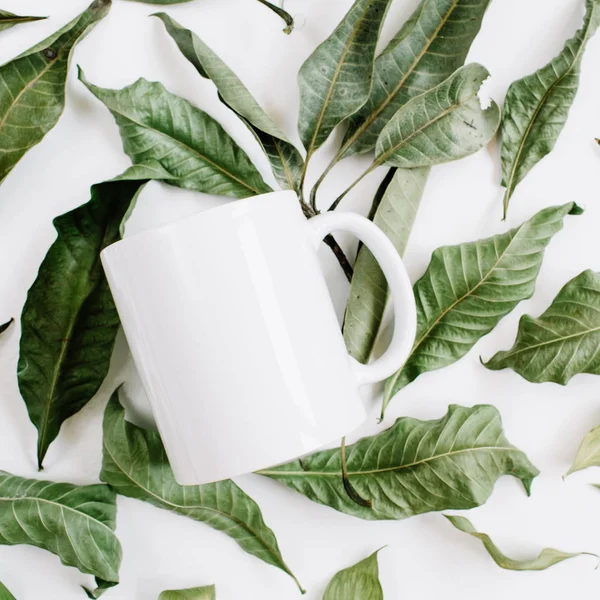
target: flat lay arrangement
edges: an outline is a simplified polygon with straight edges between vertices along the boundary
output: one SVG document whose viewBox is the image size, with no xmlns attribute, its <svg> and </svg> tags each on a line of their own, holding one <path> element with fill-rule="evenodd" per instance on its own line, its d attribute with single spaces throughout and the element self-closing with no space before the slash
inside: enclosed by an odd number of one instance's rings
<svg viewBox="0 0 600 600">
<path fill-rule="evenodd" d="M 70 6 L 7 0 L 0 12 L 0 168 L 1 196 L 0 392 L 2 399 L 0 486 L 0 599 L 104 597 L 215 600 L 245 597 L 362 600 L 438 595 L 503 598 L 514 589 L 552 599 L 596 590 L 600 532 L 593 522 L 598 498 L 600 454 L 596 383 L 600 370 L 600 270 L 595 228 L 600 126 L 599 86 L 592 71 L 599 47 L 600 0 L 534 1 L 518 15 L 517 0 L 285 0 L 101 0 Z"/>
</svg>

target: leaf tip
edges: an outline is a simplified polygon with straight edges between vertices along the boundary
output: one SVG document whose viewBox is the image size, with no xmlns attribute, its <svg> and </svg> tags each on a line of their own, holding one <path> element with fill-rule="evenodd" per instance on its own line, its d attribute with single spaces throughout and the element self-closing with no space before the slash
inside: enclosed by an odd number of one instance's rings
<svg viewBox="0 0 600 600">
<path fill-rule="evenodd" d="M 568 214 L 577 216 L 582 214 L 585 212 L 585 208 L 580 206 L 573 202 L 572 204 L 572 208 L 570 210 Z"/>
</svg>

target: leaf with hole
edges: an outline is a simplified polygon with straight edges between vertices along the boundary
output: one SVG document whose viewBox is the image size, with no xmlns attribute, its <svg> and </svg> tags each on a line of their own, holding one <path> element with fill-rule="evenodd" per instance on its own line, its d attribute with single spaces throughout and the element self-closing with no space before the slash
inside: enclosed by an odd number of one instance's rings
<svg viewBox="0 0 600 600">
<path fill-rule="evenodd" d="M 142 429 L 126 421 L 124 411 L 115 392 L 106 409 L 104 419 L 103 460 L 100 478 L 119 494 L 144 501 L 156 506 L 204 523 L 225 533 L 238 543 L 242 549 L 267 563 L 280 569 L 292 577 L 300 589 L 300 585 L 283 560 L 274 533 L 265 525 L 259 506 L 231 480 L 198 486 L 181 486 L 176 482 L 168 461 L 160 436 L 156 433 Z"/>
<path fill-rule="evenodd" d="M 150 179 L 171 177 L 158 165 L 143 167 L 134 167 L 115 180 L 93 186 L 89 202 L 54 219 L 57 237 L 44 258 L 35 281 L 29 289 L 21 317 L 22 330 L 18 366 L 18 384 L 31 420 L 38 430 L 38 465 L 42 466 L 48 447 L 58 434 L 63 422 L 83 408 L 97 392 L 107 373 L 120 321 L 100 261 L 100 252 L 107 246 L 121 239 L 123 225 L 141 188 Z"/>
<path fill-rule="evenodd" d="M 516 187 L 532 168 L 553 149 L 559 136 L 563 129 L 578 89 L 582 59 L 587 42 L 597 30 L 600 25 L 600 0 L 586 0 L 587 10 L 582 28 L 566 44 L 562 52 L 548 64 L 534 73 L 511 84 L 505 101 L 501 129 L 501 138 L 502 184 L 506 189 L 504 200 L 504 214 L 506 214 L 511 197 Z"/>
<path fill-rule="evenodd" d="M 335 127 L 348 117 L 360 109 L 369 97 L 373 80 L 374 56 L 381 28 L 391 0 L 356 0 L 335 30 L 324 42 L 320 44 L 304 63 L 299 71 L 298 80 L 300 95 L 300 110 L 298 127 L 301 139 L 307 151 L 307 160 L 327 139 Z"/>
<path fill-rule="evenodd" d="M 204 586 L 206 587 L 193 588 L 182 590 L 163 591 L 157 600 L 216 600 L 216 595 L 215 586 Z"/>
<path fill-rule="evenodd" d="M 581 214 L 581 209 L 572 202 L 560 206 L 544 209 L 518 227 L 505 233 L 474 242 L 442 247 L 435 250 L 426 272 L 414 287 L 417 306 L 417 334 L 414 346 L 408 359 L 402 368 L 386 382 L 383 405 L 384 412 L 394 395 L 420 375 L 452 364 L 464 356 L 478 340 L 489 333 L 520 302 L 532 296 L 546 247 L 554 235 L 562 229 L 564 216 L 571 214 Z"/>
<path fill-rule="evenodd" d="M 323 600 L 383 600 L 383 591 L 379 580 L 378 557 L 378 551 L 356 564 L 337 573 L 332 579 L 328 585 L 323 596 Z"/>
<path fill-rule="evenodd" d="M 510 350 L 499 352 L 484 364 L 488 369 L 495 370 L 510 368 L 532 383 L 551 382 L 566 385 L 571 378 L 582 373 L 600 375 L 600 274 L 588 270 L 575 277 L 563 287 L 547 310 L 537 320 L 527 315 L 521 317 L 516 342 Z"/>
<path fill-rule="evenodd" d="M 64 109 L 65 101 L 65 86 L 70 58 L 75 45 L 88 30 L 108 13 L 112 0 L 95 0 L 81 15 L 48 38 L 11 61 L 0 67 L 0 79 L 3 83 L 5 92 L 0 95 L 0 182 L 4 179 L 28 150 L 40 142 L 58 121 Z"/>
<path fill-rule="evenodd" d="M 191 190 L 212 194 L 243 198 L 272 191 L 246 154 L 216 120 L 184 99 L 170 93 L 159 83 L 140 79 L 133 84 L 120 90 L 104 89 L 91 84 L 80 69 L 79 78 L 87 87 L 112 113 L 120 130 L 124 150 L 134 164 L 157 163 L 172 175 L 171 184 Z"/>
<path fill-rule="evenodd" d="M 362 363 L 367 363 L 370 358 L 381 326 L 388 295 L 388 289 L 385 277 L 379 265 L 368 248 L 362 244 L 359 250 L 351 283 L 344 319 L 344 340 L 351 355 Z M 418 168 L 416 169 L 392 169 L 384 181 L 372 207 L 370 218 L 390 239 L 401 257 L 404 253 L 420 203 L 430 168 Z"/>
<path fill-rule="evenodd" d="M 465 157 L 476 152 L 488 144 L 493 137 L 500 122 L 500 110 L 494 102 L 484 110 L 477 95 L 484 80 L 489 77 L 489 72 L 481 65 L 474 63 L 462 67 L 438 86 L 414 98 L 402 106 L 383 129 L 378 139 L 375 151 L 375 165 L 387 165 L 405 168 L 412 168 L 444 163 Z"/>
<path fill-rule="evenodd" d="M 233 71 L 193 32 L 183 27 L 164 12 L 153 15 L 160 19 L 184 56 L 196 69 L 202 77 L 212 80 L 218 91 L 220 99 L 240 118 L 253 134 L 267 156 L 277 183 L 284 189 L 291 189 L 299 192 L 301 176 L 304 165 L 304 160 L 299 152 L 275 123 L 258 104 L 245 86 Z"/>
<path fill-rule="evenodd" d="M 489 497 L 498 478 L 504 475 L 511 475 L 520 479 L 527 491 L 538 472 L 524 453 L 510 444 L 504 435 L 500 415 L 495 407 L 483 405 L 468 408 L 451 405 L 446 416 L 439 420 L 423 421 L 406 417 L 398 419 L 392 427 L 375 436 L 365 438 L 346 448 L 347 478 L 361 497 L 372 501 L 372 507 L 359 505 L 347 494 L 343 484 L 341 449 L 321 451 L 299 460 L 259 472 L 305 495 L 311 500 L 353 516 L 369 520 L 402 519 L 427 512 L 454 509 L 467 509 L 482 505 Z"/>
<path fill-rule="evenodd" d="M 48 17 L 28 16 L 20 16 L 4 10 L 0 10 L 0 32 L 8 29 L 16 25 L 23 23 L 33 22 L 46 19 Z"/>
<path fill-rule="evenodd" d="M 20 478 L 0 470 L 0 545 L 29 544 L 49 551 L 57 555 L 63 564 L 78 568 L 81 572 L 94 575 L 98 588 L 94 591 L 85 590 L 90 598 L 97 598 L 105 591 L 119 583 L 118 573 L 122 556 L 121 546 L 115 533 L 116 519 L 116 496 L 107 485 L 74 486 L 70 484 Z"/>
<path fill-rule="evenodd" d="M 382 130 L 398 110 L 412 98 L 436 87 L 462 66 L 473 41 L 479 31 L 490 0 L 422 0 L 414 13 L 375 61 L 373 86 L 368 100 L 360 110 L 350 118 L 347 133 L 337 158 L 366 152 L 374 148 Z"/>
<path fill-rule="evenodd" d="M 554 565 L 574 557 L 586 555 L 598 558 L 595 554 L 585 552 L 571 553 L 567 553 L 551 548 L 544 548 L 536 558 L 525 560 L 518 560 L 512 559 L 503 554 L 487 534 L 479 533 L 468 519 L 460 516 L 443 515 L 457 529 L 481 541 L 490 556 L 497 565 L 503 569 L 515 571 L 542 571 Z"/>
</svg>

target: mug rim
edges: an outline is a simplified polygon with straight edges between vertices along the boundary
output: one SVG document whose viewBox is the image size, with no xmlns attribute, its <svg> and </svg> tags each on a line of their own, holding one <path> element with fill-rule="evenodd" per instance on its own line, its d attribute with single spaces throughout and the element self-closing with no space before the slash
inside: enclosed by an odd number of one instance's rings
<svg viewBox="0 0 600 600">
<path fill-rule="evenodd" d="M 279 196 L 284 195 L 291 200 L 298 201 L 298 196 L 294 190 L 274 190 L 274 191 L 263 194 L 248 197 L 240 199 L 233 198 L 221 205 L 212 207 L 189 215 L 183 216 L 154 227 L 127 236 L 105 247 L 101 252 L 101 256 L 105 254 L 110 249 L 115 250 L 117 246 L 122 246 L 127 242 L 142 239 L 146 237 L 150 238 L 157 233 L 162 233 L 178 226 L 187 221 L 193 220 L 203 215 L 213 215 L 218 212 L 223 212 L 237 210 L 250 203 L 272 201 L 274 196 Z M 287 200 L 284 198 L 278 202 Z"/>
</svg>

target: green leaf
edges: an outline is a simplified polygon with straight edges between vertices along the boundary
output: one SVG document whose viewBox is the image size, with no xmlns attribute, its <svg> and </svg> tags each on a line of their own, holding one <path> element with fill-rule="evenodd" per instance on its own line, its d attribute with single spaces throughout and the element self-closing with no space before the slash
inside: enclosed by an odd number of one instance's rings
<svg viewBox="0 0 600 600">
<path fill-rule="evenodd" d="M 511 84 L 506 97 L 501 129 L 502 144 L 501 149 L 502 173 L 502 184 L 506 189 L 504 200 L 504 212 L 505 216 L 512 195 L 517 185 L 540 160 L 551 152 L 567 120 L 568 114 L 578 89 L 582 58 L 587 42 L 600 26 L 600 0 L 587 0 L 586 5 L 587 9 L 583 27 L 566 44 L 562 52 L 547 65 L 534 73 Z"/>
<path fill-rule="evenodd" d="M 586 469 L 592 466 L 600 466 L 600 426 L 597 426 L 589 432 L 581 443 L 574 461 L 571 467 L 568 471 L 565 476 L 567 476 L 575 472 Z"/>
<path fill-rule="evenodd" d="M 65 85 L 71 53 L 77 42 L 91 27 L 108 13 L 111 5 L 111 0 L 96 0 L 81 15 L 54 34 L 26 52 L 0 68 L 0 78 L 6 91 L 0 95 L 0 182 L 4 179 L 28 150 L 40 142 L 48 131 L 54 127 L 63 112 L 65 103 Z"/>
<path fill-rule="evenodd" d="M 354 268 L 344 320 L 344 339 L 351 356 L 363 363 L 367 363 L 371 356 L 376 339 L 380 329 L 388 294 L 388 289 L 385 277 L 378 263 L 366 246 L 361 246 Z M 375 200 L 370 217 L 393 243 L 400 256 L 404 253 L 420 203 L 430 168 L 418 169 L 393 169 L 384 182 L 382 192 Z"/>
<path fill-rule="evenodd" d="M 119 494 L 138 499 L 206 524 L 227 534 L 247 552 L 284 571 L 299 584 L 283 560 L 274 533 L 265 525 L 259 506 L 231 480 L 199 486 L 182 486 L 177 483 L 172 472 L 161 440 L 158 434 L 137 427 L 125 420 L 125 413 L 115 392 L 106 409 L 104 420 L 104 447 L 101 480 L 108 484 Z"/>
<path fill-rule="evenodd" d="M 298 126 L 301 139 L 307 151 L 307 160 L 326 140 L 337 125 L 361 108 L 368 98 L 372 87 L 374 58 L 377 43 L 381 27 L 390 4 L 390 0 L 356 0 L 346 15 L 334 31 L 309 57 L 302 66 L 298 75 L 298 81 L 300 93 L 300 110 Z"/>
<path fill-rule="evenodd" d="M 484 80 L 489 77 L 489 72 L 482 66 L 474 63 L 461 68 L 440 85 L 414 98 L 400 108 L 383 129 L 378 139 L 375 152 L 375 166 L 384 164 L 404 168 L 424 167 L 460 159 L 476 152 L 488 144 L 494 135 L 500 123 L 500 110 L 493 101 L 488 109 L 482 109 L 477 94 Z"/>
<path fill-rule="evenodd" d="M 26 16 L 19 16 L 4 10 L 0 10 L 0 31 L 3 31 L 12 27 L 19 24 L 24 23 L 37 21 L 46 19 L 48 17 Z"/>
<path fill-rule="evenodd" d="M 9 321 L 5 323 L 0 325 L 0 334 L 7 330 L 14 320 L 15 319 L 10 319 Z"/>
<path fill-rule="evenodd" d="M 564 217 L 568 214 L 581 214 L 581 209 L 572 202 L 561 206 L 544 209 L 518 227 L 502 234 L 474 242 L 438 248 L 434 252 L 428 269 L 414 287 L 417 306 L 417 336 L 412 352 L 404 366 L 386 382 L 383 406 L 383 412 L 395 394 L 423 373 L 448 366 L 464 356 L 478 340 L 491 331 L 503 317 L 512 311 L 519 302 L 532 296 L 546 247 L 554 235 L 562 229 Z"/>
<path fill-rule="evenodd" d="M 564 385 L 574 376 L 581 373 L 600 374 L 600 274 L 588 270 L 580 274 L 565 285 L 554 300 L 550 307 L 536 320 L 526 315 L 521 318 L 516 341 L 510 350 L 497 353 L 485 366 L 492 370 L 511 368 L 532 383 L 552 382 Z"/>
<path fill-rule="evenodd" d="M 482 21 L 490 0 L 422 0 L 413 14 L 375 62 L 373 85 L 368 101 L 349 121 L 348 131 L 336 159 L 358 153 L 363 153 L 373 149 L 382 130 L 399 108 L 412 98 L 439 85 L 463 64 L 473 41 L 480 29 Z"/>
<path fill-rule="evenodd" d="M 210 586 L 181 590 L 165 591 L 159 596 L 159 600 L 216 600 L 216 596 L 215 585 Z"/>
<path fill-rule="evenodd" d="M 375 436 L 365 438 L 346 448 L 348 479 L 361 497 L 371 499 L 373 503 L 372 508 L 362 506 L 353 501 L 345 491 L 342 479 L 341 450 L 337 449 L 321 451 L 300 460 L 259 472 L 288 486 L 312 500 L 353 516 L 371 520 L 402 519 L 432 511 L 473 508 L 486 502 L 497 479 L 504 474 L 520 478 L 528 492 L 532 481 L 539 473 L 523 452 L 511 445 L 504 436 L 500 415 L 495 407 L 483 405 L 467 408 L 451 405 L 446 416 L 439 420 L 422 421 L 406 417 L 399 418 L 392 427 Z"/>
<path fill-rule="evenodd" d="M 455 528 L 480 540 L 491 557 L 498 566 L 506 570 L 521 571 L 541 571 L 565 560 L 579 556 L 586 555 L 593 556 L 599 558 L 594 554 L 585 552 L 573 553 L 567 553 L 551 548 L 544 548 L 536 558 L 528 560 L 515 560 L 508 557 L 501 552 L 488 535 L 477 532 L 469 520 L 460 516 L 443 515 Z"/>
<path fill-rule="evenodd" d="M 286 11 L 282 8 L 266 0 L 257 0 L 262 4 L 267 7 L 283 20 L 285 24 L 284 33 L 289 34 L 293 31 L 294 27 L 294 20 L 292 16 Z"/>
<path fill-rule="evenodd" d="M 5 586 L 0 582 L 0 600 L 16 600 L 15 598 Z"/>
<path fill-rule="evenodd" d="M 383 600 L 383 591 L 379 579 L 377 552 L 367 558 L 352 566 L 337 573 L 331 580 L 324 593 L 323 600 Z"/>
<path fill-rule="evenodd" d="M 140 79 L 133 84 L 120 90 L 103 89 L 88 82 L 80 68 L 79 78 L 98 99 L 104 103 L 113 115 L 121 133 L 124 150 L 134 164 L 156 162 L 173 175 L 172 185 L 201 192 L 243 198 L 272 191 L 263 180 L 259 173 L 246 154 L 213 118 L 184 99 L 170 93 L 159 83 Z"/>
<path fill-rule="evenodd" d="M 184 28 L 164 12 L 153 15 L 160 19 L 184 56 L 196 69 L 201 76 L 213 81 L 224 104 L 237 114 L 254 135 L 266 154 L 277 182 L 284 189 L 291 189 L 299 192 L 300 184 L 304 161 L 299 152 L 280 129 L 258 104 L 245 86 L 233 71 L 193 32 Z"/>
<path fill-rule="evenodd" d="M 91 201 L 53 220 L 58 235 L 41 264 L 38 275 L 28 292 L 21 318 L 22 329 L 18 367 L 18 384 L 31 420 L 38 430 L 38 463 L 41 468 L 50 443 L 56 438 L 63 422 L 83 408 L 95 394 L 107 374 L 117 331 L 120 323 L 99 257 L 104 248 L 121 238 L 121 228 L 141 188 L 149 179 L 170 177 L 160 166 L 132 168 L 115 180 L 92 186 Z"/>
<path fill-rule="evenodd" d="M 28 544 L 47 550 L 57 555 L 64 565 L 77 567 L 81 572 L 93 575 L 99 587 L 95 592 L 87 592 L 90 597 L 97 598 L 107 589 L 119 583 L 118 573 L 122 556 L 121 546 L 115 534 L 116 518 L 116 496 L 106 485 L 77 486 L 69 484 L 21 478 L 0 470 L 0 545 Z"/>
</svg>

